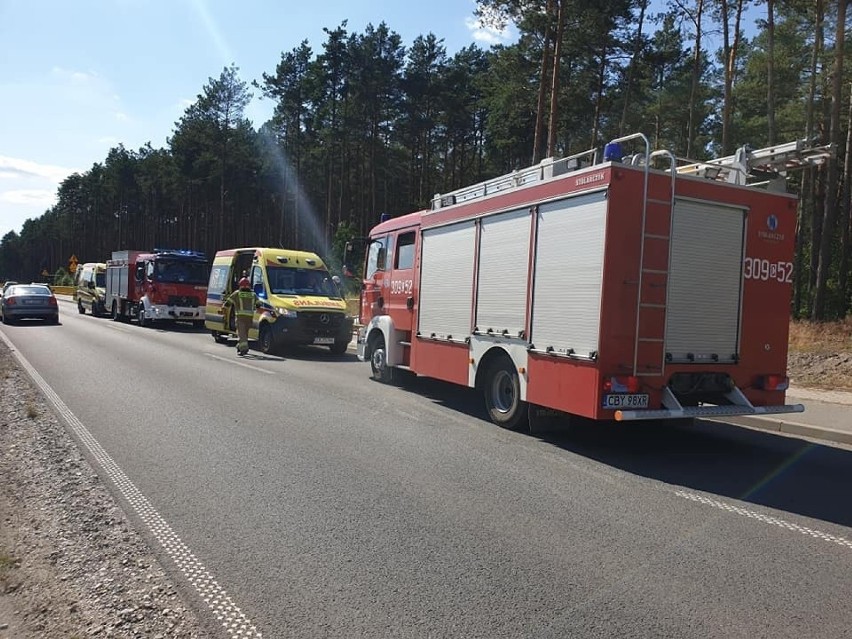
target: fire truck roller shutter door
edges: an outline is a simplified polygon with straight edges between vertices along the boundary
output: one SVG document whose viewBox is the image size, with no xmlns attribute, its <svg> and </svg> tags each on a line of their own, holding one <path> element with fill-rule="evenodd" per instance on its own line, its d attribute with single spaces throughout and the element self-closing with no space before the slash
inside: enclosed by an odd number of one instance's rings
<svg viewBox="0 0 852 639">
<path fill-rule="evenodd" d="M 703 202 L 680 200 L 675 203 L 673 215 L 665 349 L 673 361 L 709 361 L 730 362 L 735 361 L 739 346 L 739 336 L 745 215 L 744 209 Z"/>
<path fill-rule="evenodd" d="M 539 209 L 531 337 L 536 351 L 546 351 L 588 357 L 599 350 L 599 334 L 605 234 L 607 213 L 606 191 L 591 193 L 544 204 Z"/>
<path fill-rule="evenodd" d="M 531 225 L 532 218 L 529 208 L 483 218 L 480 243 L 476 316 L 475 323 L 480 333 L 519 338 L 525 330 L 529 268 L 529 257 Z"/>
<path fill-rule="evenodd" d="M 475 246 L 475 226 L 473 222 L 465 222 L 423 231 L 423 241 L 420 289 L 420 316 L 418 329 L 421 337 L 461 341 L 470 336 Z"/>
</svg>

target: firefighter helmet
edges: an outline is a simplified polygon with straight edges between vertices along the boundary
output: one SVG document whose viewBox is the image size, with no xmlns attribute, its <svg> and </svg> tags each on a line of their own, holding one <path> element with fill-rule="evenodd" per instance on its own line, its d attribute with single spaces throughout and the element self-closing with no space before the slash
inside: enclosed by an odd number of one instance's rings
<svg viewBox="0 0 852 639">
<path fill-rule="evenodd" d="M 251 284 L 249 279 L 245 277 L 244 277 L 239 280 L 239 288 L 242 289 L 249 289 L 251 288 Z"/>
</svg>

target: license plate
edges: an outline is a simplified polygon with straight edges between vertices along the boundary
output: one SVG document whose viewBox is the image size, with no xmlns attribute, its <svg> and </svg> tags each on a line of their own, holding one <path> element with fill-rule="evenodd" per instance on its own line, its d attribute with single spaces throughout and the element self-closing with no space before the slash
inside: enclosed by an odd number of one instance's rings
<svg viewBox="0 0 852 639">
<path fill-rule="evenodd" d="M 603 408 L 609 409 L 628 408 L 648 408 L 649 398 L 649 394 L 608 394 L 603 396 Z"/>
<path fill-rule="evenodd" d="M 334 343 L 334 337 L 315 337 L 313 343 L 313 344 L 318 345 L 329 345 Z"/>
</svg>

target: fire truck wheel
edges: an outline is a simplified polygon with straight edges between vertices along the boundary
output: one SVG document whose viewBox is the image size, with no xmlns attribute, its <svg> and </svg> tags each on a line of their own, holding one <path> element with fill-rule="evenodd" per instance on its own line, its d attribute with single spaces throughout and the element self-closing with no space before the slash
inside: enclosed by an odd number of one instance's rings
<svg viewBox="0 0 852 639">
<path fill-rule="evenodd" d="M 85 309 L 82 304 L 80 300 L 78 299 L 77 303 L 78 313 L 81 314 L 85 314 Z"/>
<path fill-rule="evenodd" d="M 261 351 L 265 354 L 274 354 L 275 346 L 271 330 L 268 325 L 264 323 L 261 326 L 259 332 L 259 346 Z"/>
<path fill-rule="evenodd" d="M 111 307 L 111 316 L 113 321 L 120 321 L 120 316 L 118 310 L 117 302 L 113 300 Z"/>
<path fill-rule="evenodd" d="M 386 347 L 383 335 L 379 333 L 370 339 L 371 348 L 369 348 L 371 369 L 373 379 L 384 383 L 388 383 L 392 381 L 392 369 L 386 365 Z"/>
<path fill-rule="evenodd" d="M 145 316 L 144 306 L 140 303 L 137 314 L 138 325 L 141 327 L 147 327 L 151 325 L 151 322 L 148 321 Z"/>
<path fill-rule="evenodd" d="M 484 397 L 489 416 L 494 423 L 509 430 L 518 430 L 526 425 L 528 416 L 526 404 L 520 398 L 520 383 L 518 374 L 511 360 L 505 357 L 501 358 L 493 362 L 487 373 L 484 386 Z"/>
</svg>

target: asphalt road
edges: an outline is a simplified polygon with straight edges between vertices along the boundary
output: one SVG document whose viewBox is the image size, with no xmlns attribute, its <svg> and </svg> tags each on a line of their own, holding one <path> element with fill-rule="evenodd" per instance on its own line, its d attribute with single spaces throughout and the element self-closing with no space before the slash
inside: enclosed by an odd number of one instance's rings
<svg viewBox="0 0 852 639">
<path fill-rule="evenodd" d="M 852 451 L 718 423 L 686 428 L 647 424 L 624 427 L 555 429 L 539 436 L 505 432 L 486 421 L 478 398 L 469 391 L 427 380 L 410 380 L 397 387 L 369 381 L 368 368 L 350 355 L 334 359 L 326 349 L 306 349 L 282 358 L 253 353 L 245 360 L 194 328 L 148 329 L 78 314 L 72 304 L 62 301 L 59 327 L 31 323 L 0 328 L 52 389 L 89 446 L 89 454 L 185 592 L 209 621 L 220 614 L 223 637 L 528 637 L 537 639 L 575 637 L 852 637 L 848 613 L 852 585 Z"/>
</svg>

